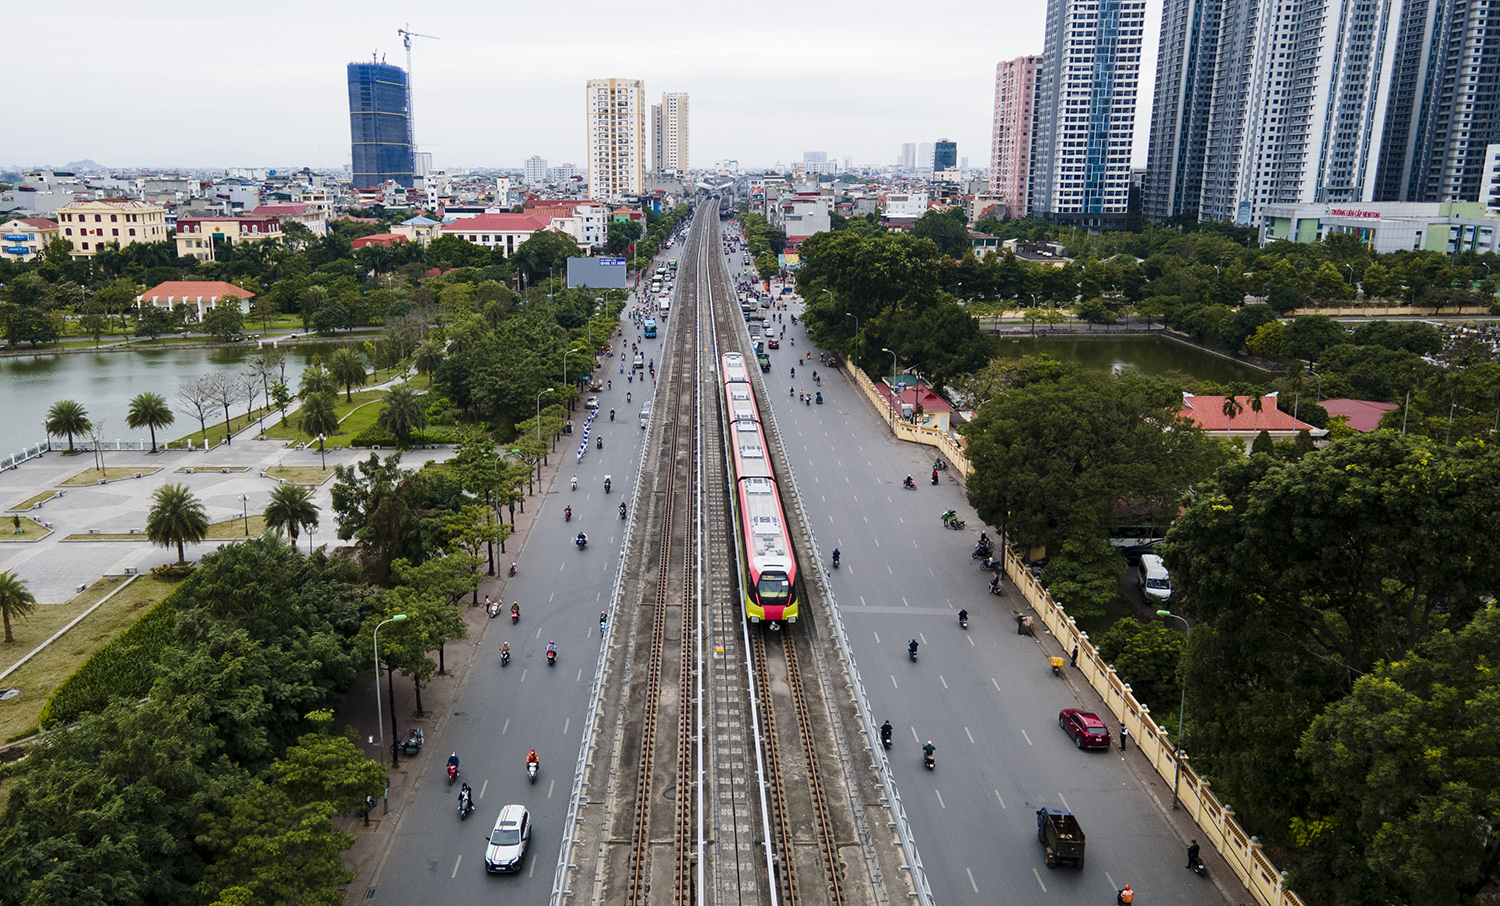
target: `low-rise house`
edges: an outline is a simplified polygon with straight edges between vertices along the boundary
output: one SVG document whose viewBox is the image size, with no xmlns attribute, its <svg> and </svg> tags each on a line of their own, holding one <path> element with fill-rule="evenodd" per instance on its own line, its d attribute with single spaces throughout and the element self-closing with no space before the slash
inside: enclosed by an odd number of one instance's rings
<svg viewBox="0 0 1500 906">
<path fill-rule="evenodd" d="M 256 297 L 254 293 L 223 281 L 168 281 L 150 289 L 135 298 L 136 303 L 169 310 L 178 304 L 187 304 L 195 307 L 198 321 L 224 297 L 231 297 L 239 300 L 242 313 L 249 313 L 250 300 Z"/>
<path fill-rule="evenodd" d="M 41 254 L 47 244 L 59 237 L 59 226 L 56 222 L 42 218 L 15 218 L 0 224 L 0 259 L 15 261 L 27 261 Z"/>
</svg>

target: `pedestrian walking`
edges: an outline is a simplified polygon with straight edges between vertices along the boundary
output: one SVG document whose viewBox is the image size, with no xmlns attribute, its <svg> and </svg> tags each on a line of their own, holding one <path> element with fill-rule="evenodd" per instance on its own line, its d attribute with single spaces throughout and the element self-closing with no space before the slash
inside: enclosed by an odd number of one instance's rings
<svg viewBox="0 0 1500 906">
<path fill-rule="evenodd" d="M 1120 729 L 1120 749 L 1122 752 L 1126 750 L 1129 733 L 1128 728 L 1122 725 Z"/>
<path fill-rule="evenodd" d="M 1080 652 L 1080 648 L 1079 644 L 1075 643 L 1075 646 L 1072 652 L 1071 659 L 1071 665 L 1076 668 L 1079 654 Z"/>
</svg>

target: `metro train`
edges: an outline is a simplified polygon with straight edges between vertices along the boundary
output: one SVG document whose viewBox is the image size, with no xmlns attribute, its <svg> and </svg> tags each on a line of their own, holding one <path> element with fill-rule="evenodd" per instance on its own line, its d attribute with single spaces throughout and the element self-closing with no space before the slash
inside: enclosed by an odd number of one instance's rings
<svg viewBox="0 0 1500 906">
<path fill-rule="evenodd" d="M 743 605 L 746 617 L 753 622 L 766 621 L 795 623 L 800 607 L 796 595 L 797 565 L 790 541 L 790 532 L 786 521 L 744 356 L 732 351 L 722 356 L 721 381 L 731 437 L 734 491 L 738 505 Z"/>
</svg>

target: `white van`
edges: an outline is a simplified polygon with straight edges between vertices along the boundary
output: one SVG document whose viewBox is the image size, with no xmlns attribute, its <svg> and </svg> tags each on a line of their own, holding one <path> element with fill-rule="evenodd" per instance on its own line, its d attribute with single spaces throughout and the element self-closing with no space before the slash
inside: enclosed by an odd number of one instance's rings
<svg viewBox="0 0 1500 906">
<path fill-rule="evenodd" d="M 1153 554 L 1143 554 L 1140 561 L 1139 572 L 1143 594 L 1152 596 L 1165 601 L 1171 597 L 1171 587 L 1169 574 L 1160 556 Z"/>
</svg>

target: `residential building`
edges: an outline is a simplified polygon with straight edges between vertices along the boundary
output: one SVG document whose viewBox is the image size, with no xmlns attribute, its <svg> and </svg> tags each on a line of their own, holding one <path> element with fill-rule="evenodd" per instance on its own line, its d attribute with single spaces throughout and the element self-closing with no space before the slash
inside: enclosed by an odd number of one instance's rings
<svg viewBox="0 0 1500 906">
<path fill-rule="evenodd" d="M 141 242 L 159 242 L 168 238 L 164 206 L 129 199 L 111 198 L 85 201 L 76 201 L 59 208 L 57 213 L 62 238 L 68 239 L 73 247 L 74 258 L 89 258 L 111 243 L 122 247 Z"/>
<path fill-rule="evenodd" d="M 348 63 L 347 72 L 351 133 L 353 185 L 355 189 L 367 189 L 381 186 L 390 179 L 405 189 L 415 185 L 416 169 L 412 137 L 409 82 L 407 73 L 400 67 L 379 62 Z"/>
<path fill-rule="evenodd" d="M 956 143 L 947 139 L 939 139 L 934 146 L 934 154 L 933 169 L 938 172 L 957 168 L 957 150 Z"/>
<path fill-rule="evenodd" d="M 391 248 L 399 244 L 403 244 L 409 241 L 409 237 L 399 233 L 380 233 L 353 239 L 350 243 L 352 251 L 371 245 L 379 245 L 384 247 Z"/>
<path fill-rule="evenodd" d="M 56 222 L 41 218 L 15 218 L 0 224 L 0 260 L 17 261 L 26 261 L 36 257 L 42 253 L 48 243 L 59 237 L 59 226 Z"/>
<path fill-rule="evenodd" d="M 327 235 L 327 211 L 312 204 L 303 203 L 279 204 L 259 205 L 245 215 L 258 218 L 273 217 L 279 220 L 283 225 L 289 222 L 299 223 L 317 236 Z"/>
<path fill-rule="evenodd" d="M 1451 254 L 1472 251 L 1479 253 L 1500 252 L 1500 216 L 1488 212 L 1481 202 L 1399 203 L 1267 205 L 1261 212 L 1260 240 L 1263 245 L 1274 241 L 1319 242 L 1336 233 L 1352 233 L 1374 252 L 1384 254 L 1400 251 L 1435 251 Z"/>
<path fill-rule="evenodd" d="M 571 235 L 582 249 L 603 248 L 608 236 L 608 227 L 613 214 L 607 205 L 573 200 L 549 200 L 526 204 L 524 214 L 548 217 L 555 228 Z"/>
<path fill-rule="evenodd" d="M 547 160 L 535 155 L 526 160 L 523 169 L 523 176 L 525 183 L 529 186 L 544 185 L 547 181 Z"/>
<path fill-rule="evenodd" d="M 915 220 L 925 214 L 929 208 L 930 200 L 928 193 L 924 192 L 894 192 L 886 194 L 881 210 L 884 217 L 888 219 L 908 219 Z"/>
<path fill-rule="evenodd" d="M 176 244 L 178 257 L 192 257 L 202 261 L 219 261 L 218 248 L 223 247 L 226 254 L 230 246 L 246 242 L 259 242 L 268 239 L 281 239 L 282 221 L 274 216 L 255 217 L 179 217 L 176 224 Z"/>
<path fill-rule="evenodd" d="M 636 79 L 594 79 L 587 82 L 586 92 L 589 198 L 595 201 L 608 201 L 628 196 L 638 196 L 642 190 L 645 175 L 646 131 L 644 103 L 644 81 Z"/>
<path fill-rule="evenodd" d="M 1099 230 L 1123 228 L 1129 199 L 1132 143 L 1146 0 L 1048 0 L 1043 58 L 1036 76 L 1029 210 L 1057 224 Z"/>
<path fill-rule="evenodd" d="M 1191 420 L 1207 433 L 1216 437 L 1239 438 L 1247 450 L 1262 430 L 1267 431 L 1273 440 L 1292 440 L 1304 429 L 1315 439 L 1326 437 L 1328 431 L 1310 425 L 1277 408 L 1277 393 L 1272 393 L 1255 400 L 1248 396 L 1235 396 L 1235 414 L 1231 416 L 1225 413 L 1226 396 L 1221 395 L 1199 395 L 1185 394 L 1180 415 Z M 1254 409 L 1258 403 L 1260 411 Z"/>
<path fill-rule="evenodd" d="M 553 228 L 551 217 L 536 214 L 486 213 L 450 223 L 442 227 L 442 235 L 452 235 L 486 248 L 499 249 L 507 257 L 513 254 L 515 249 L 537 232 Z"/>
<path fill-rule="evenodd" d="M 929 170 L 933 168 L 934 158 L 934 147 L 931 142 L 918 143 L 916 159 L 916 168 Z"/>
<path fill-rule="evenodd" d="M 392 227 L 392 231 L 397 235 L 418 243 L 425 247 L 434 239 L 442 235 L 443 223 L 423 216 L 417 215 Z"/>
<path fill-rule="evenodd" d="M 1159 223 L 1179 216 L 1196 223 L 1202 195 L 1209 118 L 1219 50 L 1219 25 L 1226 0 L 1164 0 L 1146 167 L 1143 183 L 1142 214 Z M 1225 49 L 1226 59 L 1243 50 L 1230 46 Z"/>
<path fill-rule="evenodd" d="M 831 197 L 818 194 L 799 194 L 781 200 L 778 204 L 779 217 L 775 218 L 776 225 L 784 230 L 789 245 L 794 246 L 812 235 L 831 230 Z"/>
<path fill-rule="evenodd" d="M 651 107 L 653 142 L 652 146 L 653 160 L 652 170 L 657 173 L 686 171 L 689 167 L 689 96 L 685 93 L 663 93 L 661 103 Z"/>
<path fill-rule="evenodd" d="M 1028 211 L 1029 176 L 1036 72 L 1042 61 L 1040 56 L 1032 55 L 997 63 L 990 168 L 990 189 L 1005 200 L 1007 215 L 1012 218 L 1025 217 Z"/>
<path fill-rule="evenodd" d="M 150 289 L 135 298 L 135 302 L 169 310 L 178 304 L 186 304 L 195 308 L 198 321 L 223 298 L 228 297 L 239 300 L 242 315 L 250 312 L 250 302 L 256 295 L 236 285 L 221 281 L 168 281 Z"/>
<path fill-rule="evenodd" d="M 917 148 L 915 143 L 902 143 L 898 165 L 901 169 L 908 170 L 916 169 L 916 162 Z"/>
<path fill-rule="evenodd" d="M 1487 146 L 1485 167 L 1480 189 L 1477 199 L 1480 203 L 1487 205 L 1490 212 L 1500 214 L 1500 143 L 1494 143 Z"/>
</svg>

